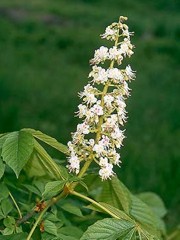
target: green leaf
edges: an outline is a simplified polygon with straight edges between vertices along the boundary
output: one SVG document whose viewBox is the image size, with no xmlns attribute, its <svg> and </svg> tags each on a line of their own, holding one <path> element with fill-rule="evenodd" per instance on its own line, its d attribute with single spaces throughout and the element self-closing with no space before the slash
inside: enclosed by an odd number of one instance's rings
<svg viewBox="0 0 180 240">
<path fill-rule="evenodd" d="M 109 204 L 101 202 L 98 203 L 105 208 L 110 212 L 111 212 L 111 214 L 116 216 L 117 218 L 126 220 L 131 221 L 133 222 L 134 220 L 129 217 L 125 212 L 118 209 Z M 85 207 L 86 208 L 91 209 L 91 210 L 104 213 L 106 214 L 108 213 L 104 210 L 102 210 L 102 208 L 96 206 L 96 205 L 91 204 Z"/>
<path fill-rule="evenodd" d="M 42 157 L 40 160 L 39 156 L 36 151 L 34 151 L 31 156 L 31 157 L 27 163 L 24 169 L 26 173 L 30 178 L 33 177 L 40 177 L 48 175 L 52 177 L 52 173 L 50 173 L 44 165 L 42 159 Z"/>
<path fill-rule="evenodd" d="M 83 235 L 80 240 L 103 240 L 117 240 L 115 239 L 122 240 L 134 240 L 138 239 L 143 240 L 160 240 L 157 236 L 150 233 L 143 227 L 137 223 L 130 222 L 125 220 L 120 220 L 111 218 L 107 218 L 107 219 L 100 220 L 98 221 L 94 224 L 89 227 Z M 139 238 L 137 238 L 137 235 L 139 235 Z"/>
<path fill-rule="evenodd" d="M 100 204 L 110 211 L 112 211 L 110 212 L 114 214 L 119 218 L 125 220 L 132 221 L 133 223 L 133 221 L 124 211 L 120 211 L 122 210 L 116 208 L 109 204 L 103 202 L 99 202 Z"/>
<path fill-rule="evenodd" d="M 83 217 L 82 213 L 79 207 L 76 206 L 69 203 L 64 203 L 64 204 L 60 206 L 64 211 L 65 209 L 65 211 L 80 217 Z"/>
<path fill-rule="evenodd" d="M 58 237 L 54 237 L 54 236 L 45 232 L 42 234 L 42 240 L 79 240 L 79 238 L 74 237 L 65 235 L 60 233 L 58 233 Z"/>
<path fill-rule="evenodd" d="M 35 143 L 35 148 L 37 152 L 38 157 L 41 162 L 45 168 L 49 171 L 50 174 L 51 172 L 51 175 L 54 175 L 54 178 L 61 179 L 65 180 L 61 170 L 60 166 L 56 164 L 56 163 L 50 156 L 42 146 L 35 140 L 34 139 Z"/>
<path fill-rule="evenodd" d="M 63 225 L 63 223 L 61 223 L 61 219 L 59 218 L 58 217 L 56 214 L 51 213 L 47 213 L 45 217 L 45 219 L 46 219 L 52 222 L 56 222 L 57 223 L 58 221 L 58 227 Z"/>
<path fill-rule="evenodd" d="M 15 230 L 17 234 L 18 233 L 22 233 L 23 231 L 22 232 L 22 227 L 21 226 L 19 227 L 16 226 Z"/>
<path fill-rule="evenodd" d="M 44 199 L 48 199 L 51 198 L 59 193 L 63 188 L 66 182 L 67 181 L 52 181 L 54 182 L 50 182 L 45 185 L 45 189 L 43 193 L 43 195 L 42 193 Z"/>
<path fill-rule="evenodd" d="M 23 186 L 31 192 L 36 194 L 37 196 L 41 197 L 42 195 L 40 191 L 39 192 L 39 188 L 38 190 L 35 186 L 28 184 L 23 184 Z"/>
<path fill-rule="evenodd" d="M 3 199 L 1 202 L 1 210 L 4 216 L 7 217 L 8 213 L 11 212 L 11 211 L 13 208 L 12 204 L 9 199 Z"/>
<path fill-rule="evenodd" d="M 161 218 L 165 216 L 167 212 L 167 209 L 166 209 L 164 204 L 161 198 L 156 194 L 152 192 L 144 192 L 137 195 L 137 196 L 152 209 L 155 214 Z"/>
<path fill-rule="evenodd" d="M 49 136 L 45 134 L 40 131 L 32 129 L 24 129 L 24 131 L 30 132 L 34 137 L 44 142 L 54 148 L 63 153 L 67 155 L 69 154 L 68 151 L 68 150 L 67 146 L 64 145 L 58 142 L 56 139 Z"/>
<path fill-rule="evenodd" d="M 134 230 L 135 226 L 132 222 L 129 222 L 125 220 L 121 220 L 110 218 L 105 218 L 107 219 L 100 220 L 95 223 L 96 224 L 91 225 L 83 235 L 80 240 L 104 240 L 114 240 L 119 239 L 117 238 L 124 239 L 128 240 L 133 238 L 127 238 L 128 234 Z"/>
<path fill-rule="evenodd" d="M 120 237 L 119 240 L 121 239 L 122 240 L 136 240 L 137 239 L 136 236 L 136 229 L 134 228 L 128 232 L 124 237 Z"/>
<path fill-rule="evenodd" d="M 146 204 L 138 198 L 136 196 L 132 195 L 131 196 L 131 205 L 130 214 L 143 228 L 145 230 L 150 234 L 155 236 L 158 235 L 158 227 L 157 223 L 157 219 L 155 215 L 151 209 L 149 208 L 147 204 Z"/>
<path fill-rule="evenodd" d="M 2 148 L 5 141 L 8 137 L 9 136 L 14 133 L 9 133 L 7 134 L 3 134 L 0 138 L 0 150 Z"/>
<path fill-rule="evenodd" d="M 14 230 L 11 226 L 11 228 L 6 227 L 2 232 L 3 235 L 9 235 L 13 234 Z"/>
<path fill-rule="evenodd" d="M 64 166 L 60 165 L 57 164 L 57 161 L 54 161 L 54 159 L 52 159 L 44 149 L 44 150 L 46 153 L 47 154 L 42 156 L 39 152 L 35 150 L 32 154 L 24 169 L 29 177 L 44 177 L 52 179 L 56 178 L 67 179 L 68 179 L 69 175 L 68 171 L 67 170 Z M 56 167 L 55 167 L 51 165 L 56 165 Z M 43 156 L 44 156 L 46 157 L 44 158 Z M 52 164 L 49 163 L 51 162 Z"/>
<path fill-rule="evenodd" d="M 27 234 L 25 233 L 17 233 L 19 234 L 15 234 L 6 236 L 0 236 L 0 240 L 17 240 L 21 239 L 22 240 L 26 240 L 27 236 Z"/>
<path fill-rule="evenodd" d="M 34 142 L 33 138 L 31 134 L 23 131 L 18 131 L 20 132 L 15 132 L 9 135 L 9 136 L 6 140 L 3 145 L 2 151 L 2 155 L 3 159 L 6 163 L 15 173 L 18 178 L 20 172 L 28 161 L 33 151 L 34 143 Z"/>
<path fill-rule="evenodd" d="M 9 191 L 5 184 L 1 182 L 0 185 L 0 201 L 3 199 L 7 198 L 9 194 Z"/>
<path fill-rule="evenodd" d="M 110 180 L 108 180 L 103 183 L 103 187 L 102 192 L 98 198 L 99 201 L 105 202 L 119 209 L 123 209 L 126 213 L 129 213 L 131 201 L 130 194 L 129 190 L 125 187 L 123 183 L 116 177 L 114 177 Z"/>
<path fill-rule="evenodd" d="M 4 219 L 3 223 L 5 227 L 7 227 L 12 228 L 10 227 L 15 226 L 15 219 L 12 217 L 8 216 L 8 217 Z"/>
<path fill-rule="evenodd" d="M 58 230 L 58 237 L 60 233 L 72 238 L 73 237 L 77 237 L 74 239 L 80 239 L 81 235 L 82 237 L 83 232 L 79 227 L 71 226 L 66 226 L 68 227 L 63 227 Z"/>
<path fill-rule="evenodd" d="M 1 156 L 0 156 L 0 180 L 4 174 L 4 171 L 5 171 L 5 164 L 3 162 L 2 158 L 1 158 Z M 0 150 L 1 153 L 1 150 Z M 1 155 L 1 154 L 0 155 Z"/>
<path fill-rule="evenodd" d="M 79 184 L 86 189 L 87 193 L 88 191 L 88 187 L 86 183 L 82 181 L 80 181 Z"/>
<path fill-rule="evenodd" d="M 53 235 L 57 236 L 57 228 L 56 224 L 48 220 L 45 220 L 44 223 L 44 228 L 45 232 L 49 233 Z"/>
<path fill-rule="evenodd" d="M 65 235 L 63 234 L 58 234 L 58 238 L 53 240 L 79 240 L 79 238 L 74 237 Z"/>
</svg>

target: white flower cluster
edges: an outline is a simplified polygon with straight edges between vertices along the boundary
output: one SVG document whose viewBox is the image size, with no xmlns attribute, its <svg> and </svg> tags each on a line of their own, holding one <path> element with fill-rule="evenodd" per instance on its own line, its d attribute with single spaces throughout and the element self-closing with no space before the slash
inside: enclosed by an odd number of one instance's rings
<svg viewBox="0 0 180 240">
<path fill-rule="evenodd" d="M 83 104 L 78 105 L 79 110 L 76 114 L 82 119 L 82 123 L 77 125 L 77 130 L 72 135 L 72 140 L 68 144 L 70 155 L 68 159 L 68 167 L 71 172 L 79 173 L 81 162 L 86 161 L 94 161 L 100 166 L 99 174 L 103 181 L 104 180 L 110 178 L 114 175 L 113 169 L 113 165 L 120 165 L 121 161 L 119 152 L 118 154 L 116 150 L 121 148 L 124 137 L 124 130 L 120 130 L 120 126 L 123 126 L 127 118 L 126 105 L 125 100 L 130 94 L 130 90 L 128 86 L 128 81 L 135 79 L 135 73 L 129 65 L 122 69 L 117 68 L 122 62 L 125 57 L 130 57 L 133 53 L 133 46 L 130 41 L 130 36 L 133 34 L 128 31 L 128 26 L 123 22 L 128 19 L 121 16 L 119 22 L 112 24 L 106 28 L 105 33 L 101 37 L 115 42 L 114 46 L 109 49 L 106 47 L 102 46 L 97 50 L 95 51 L 94 58 L 90 61 L 93 65 L 92 70 L 89 75 L 90 80 L 88 84 L 84 87 L 84 91 L 79 94 Z M 109 61 L 110 62 L 108 70 L 98 65 Z"/>
</svg>

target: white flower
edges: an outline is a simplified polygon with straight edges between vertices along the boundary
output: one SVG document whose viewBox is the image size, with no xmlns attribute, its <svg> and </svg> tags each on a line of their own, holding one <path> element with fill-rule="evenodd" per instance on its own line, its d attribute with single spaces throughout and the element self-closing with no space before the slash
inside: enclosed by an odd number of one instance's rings
<svg viewBox="0 0 180 240">
<path fill-rule="evenodd" d="M 70 140 L 67 144 L 68 147 L 70 152 L 74 152 L 74 143 L 73 145 L 71 141 Z"/>
<path fill-rule="evenodd" d="M 97 99 L 94 94 L 94 93 L 97 89 L 92 87 L 89 83 L 88 86 L 87 84 L 84 88 L 84 91 L 79 94 L 80 98 L 83 98 L 84 102 L 87 102 L 88 104 L 92 104 L 96 102 L 97 100 Z"/>
<path fill-rule="evenodd" d="M 95 141 L 93 140 L 95 139 L 89 139 L 89 142 L 90 146 L 94 146 Z"/>
<path fill-rule="evenodd" d="M 125 137 L 123 133 L 125 131 L 120 130 L 117 126 L 111 134 L 111 136 L 115 141 L 116 148 L 120 148 L 122 144 L 122 142 L 124 138 Z"/>
<path fill-rule="evenodd" d="M 117 114 L 112 114 L 108 120 L 107 121 L 109 120 L 113 126 L 113 127 L 117 124 L 118 118 Z"/>
<path fill-rule="evenodd" d="M 99 49 L 95 50 L 94 58 L 91 60 L 91 63 L 95 64 L 93 63 L 97 64 L 101 62 L 103 62 L 107 59 L 108 59 L 109 56 L 108 49 L 107 47 L 101 46 Z"/>
<path fill-rule="evenodd" d="M 114 97 L 110 95 L 105 95 L 104 98 L 104 102 L 107 107 L 110 108 L 112 107 L 112 102 L 114 101 Z"/>
<path fill-rule="evenodd" d="M 118 165 L 118 167 L 121 162 L 120 159 L 120 154 L 116 153 L 115 154 L 113 158 L 114 162 L 113 161 L 114 165 Z"/>
<path fill-rule="evenodd" d="M 103 135 L 102 134 L 102 138 L 99 142 L 99 144 L 103 146 L 105 150 L 108 146 L 109 148 L 110 140 L 107 136 Z"/>
<path fill-rule="evenodd" d="M 79 173 L 80 167 L 80 162 L 78 158 L 75 154 L 73 154 L 69 157 L 68 161 L 69 163 L 68 167 L 70 171 L 71 172 L 75 172 L 77 175 Z"/>
<path fill-rule="evenodd" d="M 135 78 L 135 71 L 132 70 L 130 65 L 126 66 L 125 72 L 128 77 L 130 80 L 134 80 Z"/>
<path fill-rule="evenodd" d="M 99 174 L 102 180 L 106 180 L 111 178 L 114 174 L 113 169 L 113 165 L 109 163 L 104 166 L 106 167 L 102 167 L 99 171 Z"/>
<path fill-rule="evenodd" d="M 107 157 L 103 158 L 104 157 L 101 157 L 99 163 L 100 166 L 102 167 L 106 167 L 107 164 L 108 166 L 108 161 Z"/>
<path fill-rule="evenodd" d="M 81 123 L 83 124 L 78 124 L 77 127 L 77 132 L 81 134 L 88 134 L 89 132 L 89 125 L 85 124 L 87 123 Z"/>
<path fill-rule="evenodd" d="M 83 100 L 88 102 L 87 103 L 93 104 L 94 103 L 98 100 L 97 99 L 94 94 L 90 93 L 88 93 L 86 94 L 86 98 Z"/>
<path fill-rule="evenodd" d="M 123 59 L 122 53 L 120 49 L 119 49 L 115 46 L 109 49 L 109 59 L 112 60 L 116 60 L 118 64 L 122 64 L 121 63 Z"/>
<path fill-rule="evenodd" d="M 95 82 L 98 83 L 103 83 L 107 82 L 108 78 L 108 74 L 106 70 L 102 68 L 100 69 L 99 70 L 99 71 L 97 75 L 94 79 Z"/>
<path fill-rule="evenodd" d="M 126 29 L 122 29 L 123 35 L 129 39 L 130 37 L 131 36 L 135 33 L 131 32 L 129 32 L 127 24 L 126 27 L 127 25 Z"/>
<path fill-rule="evenodd" d="M 108 132 L 113 130 L 114 128 L 118 123 L 118 116 L 117 114 L 113 114 L 108 118 L 106 120 L 102 125 L 102 129 L 105 133 L 106 131 Z"/>
<path fill-rule="evenodd" d="M 91 112 L 99 116 L 103 115 L 103 110 L 102 106 L 99 105 L 99 102 L 96 103 L 98 104 L 93 105 L 93 106 L 90 110 Z"/>
<path fill-rule="evenodd" d="M 122 96 L 121 95 L 117 96 L 116 101 L 116 103 L 118 108 L 123 110 L 124 112 L 124 110 L 126 106 L 126 105 Z"/>
<path fill-rule="evenodd" d="M 130 95 L 130 90 L 132 90 L 128 87 L 128 83 L 125 81 L 124 80 L 122 87 L 122 94 L 128 96 Z"/>
<path fill-rule="evenodd" d="M 135 52 L 132 51 L 133 47 L 133 46 L 128 38 L 125 38 L 123 42 L 122 41 L 120 49 L 122 54 L 124 54 L 125 57 L 127 55 L 129 57 Z"/>
<path fill-rule="evenodd" d="M 120 130 L 119 127 L 116 126 L 114 129 L 115 130 L 111 133 L 111 137 L 116 140 L 122 141 L 124 138 L 124 136 L 123 132 L 125 131 Z"/>
<path fill-rule="evenodd" d="M 81 118 L 86 115 L 87 111 L 87 106 L 82 104 L 80 104 L 78 105 L 79 111 L 78 112 L 78 116 Z"/>
<path fill-rule="evenodd" d="M 121 72 L 118 68 L 111 68 L 113 69 L 109 69 L 108 72 L 108 77 L 112 79 L 117 80 L 121 82 L 122 82 L 124 78 Z"/>
<path fill-rule="evenodd" d="M 83 143 L 82 142 L 84 139 L 84 135 L 81 133 L 76 131 L 76 133 L 75 131 L 72 135 L 73 143 L 75 145 L 79 143 Z"/>
<path fill-rule="evenodd" d="M 105 30 L 105 33 L 100 36 L 103 38 L 105 38 L 109 40 L 116 40 L 118 31 L 117 29 L 113 29 L 112 26 L 108 26 Z"/>
<path fill-rule="evenodd" d="M 102 67 L 98 67 L 95 65 L 94 67 L 93 65 L 93 70 L 90 72 L 89 77 L 93 77 L 93 82 L 98 84 L 102 83 L 102 84 L 106 83 L 108 79 L 108 75 L 107 71 L 103 68 Z"/>
<path fill-rule="evenodd" d="M 99 144 L 95 144 L 93 148 L 93 152 L 94 151 L 100 156 L 104 151 L 104 147 L 102 143 L 97 143 Z"/>
</svg>

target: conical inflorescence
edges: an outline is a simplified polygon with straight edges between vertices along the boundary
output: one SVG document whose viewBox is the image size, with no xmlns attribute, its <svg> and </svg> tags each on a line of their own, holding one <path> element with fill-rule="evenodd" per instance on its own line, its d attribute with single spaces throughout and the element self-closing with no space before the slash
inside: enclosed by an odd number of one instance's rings
<svg viewBox="0 0 180 240">
<path fill-rule="evenodd" d="M 132 56 L 134 46 L 131 44 L 130 37 L 134 33 L 129 32 L 128 26 L 123 22 L 128 19 L 125 17 L 120 17 L 118 22 L 113 23 L 105 29 L 105 33 L 101 35 L 101 38 L 109 40 L 114 43 L 114 46 L 110 48 L 103 46 L 96 50 L 93 58 L 90 62 L 92 66 L 92 70 L 89 74 L 90 80 L 79 95 L 83 102 L 78 106 L 79 110 L 77 114 L 80 119 L 82 119 L 82 123 L 78 124 L 76 132 L 72 133 L 72 141 L 68 142 L 68 146 L 70 154 L 68 158 L 68 169 L 72 172 L 79 173 L 82 165 L 86 161 L 94 161 L 99 167 L 99 174 L 102 180 L 105 180 L 114 176 L 113 165 L 121 165 L 120 155 L 118 151 L 121 148 L 124 137 L 124 131 L 122 128 L 127 118 L 126 105 L 125 101 L 130 94 L 130 90 L 128 86 L 128 82 L 135 79 L 135 73 L 128 64 L 124 69 L 119 68 L 125 58 Z M 104 66 L 109 66 L 106 68 L 102 66 Z"/>
</svg>

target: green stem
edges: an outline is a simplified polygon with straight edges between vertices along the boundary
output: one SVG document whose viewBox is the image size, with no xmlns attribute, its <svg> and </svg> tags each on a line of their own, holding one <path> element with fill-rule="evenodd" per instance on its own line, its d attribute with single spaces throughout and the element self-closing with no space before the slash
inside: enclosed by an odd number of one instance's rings
<svg viewBox="0 0 180 240">
<path fill-rule="evenodd" d="M 18 206 L 16 201 L 10 191 L 9 190 L 9 195 L 11 198 L 18 212 L 20 220 L 22 218 L 22 214 Z"/>
<path fill-rule="evenodd" d="M 89 159 L 90 160 L 87 160 L 81 169 L 78 175 L 79 178 L 83 177 L 83 176 L 89 167 L 92 161 L 93 161 L 93 156 L 92 158 L 90 154 Z M 71 183 L 68 187 L 69 191 L 73 190 L 78 184 L 78 182 L 75 182 Z"/>
<path fill-rule="evenodd" d="M 175 239 L 176 235 L 177 237 L 179 233 L 179 229 L 178 229 L 174 231 L 168 236 L 167 235 L 167 240 L 170 240 Z"/>
<path fill-rule="evenodd" d="M 26 240 L 30 240 L 37 226 L 43 217 L 43 216 L 49 208 L 50 207 L 56 203 L 61 199 L 67 195 L 67 192 L 66 194 L 63 190 L 63 192 L 58 195 L 58 196 L 53 198 L 48 202 L 46 206 L 40 214 L 34 224 Z"/>
<path fill-rule="evenodd" d="M 75 191 L 70 191 L 71 194 L 86 200 L 90 202 L 104 211 L 113 217 L 117 219 L 121 219 L 120 218 L 110 211 L 105 207 L 100 204 L 94 200 Z"/>
<path fill-rule="evenodd" d="M 50 206 L 48 204 L 48 207 L 43 210 L 40 214 L 32 228 L 26 240 L 30 240 L 32 235 L 33 235 L 34 232 L 37 226 L 41 220 L 43 216 L 47 210 Z"/>
</svg>

